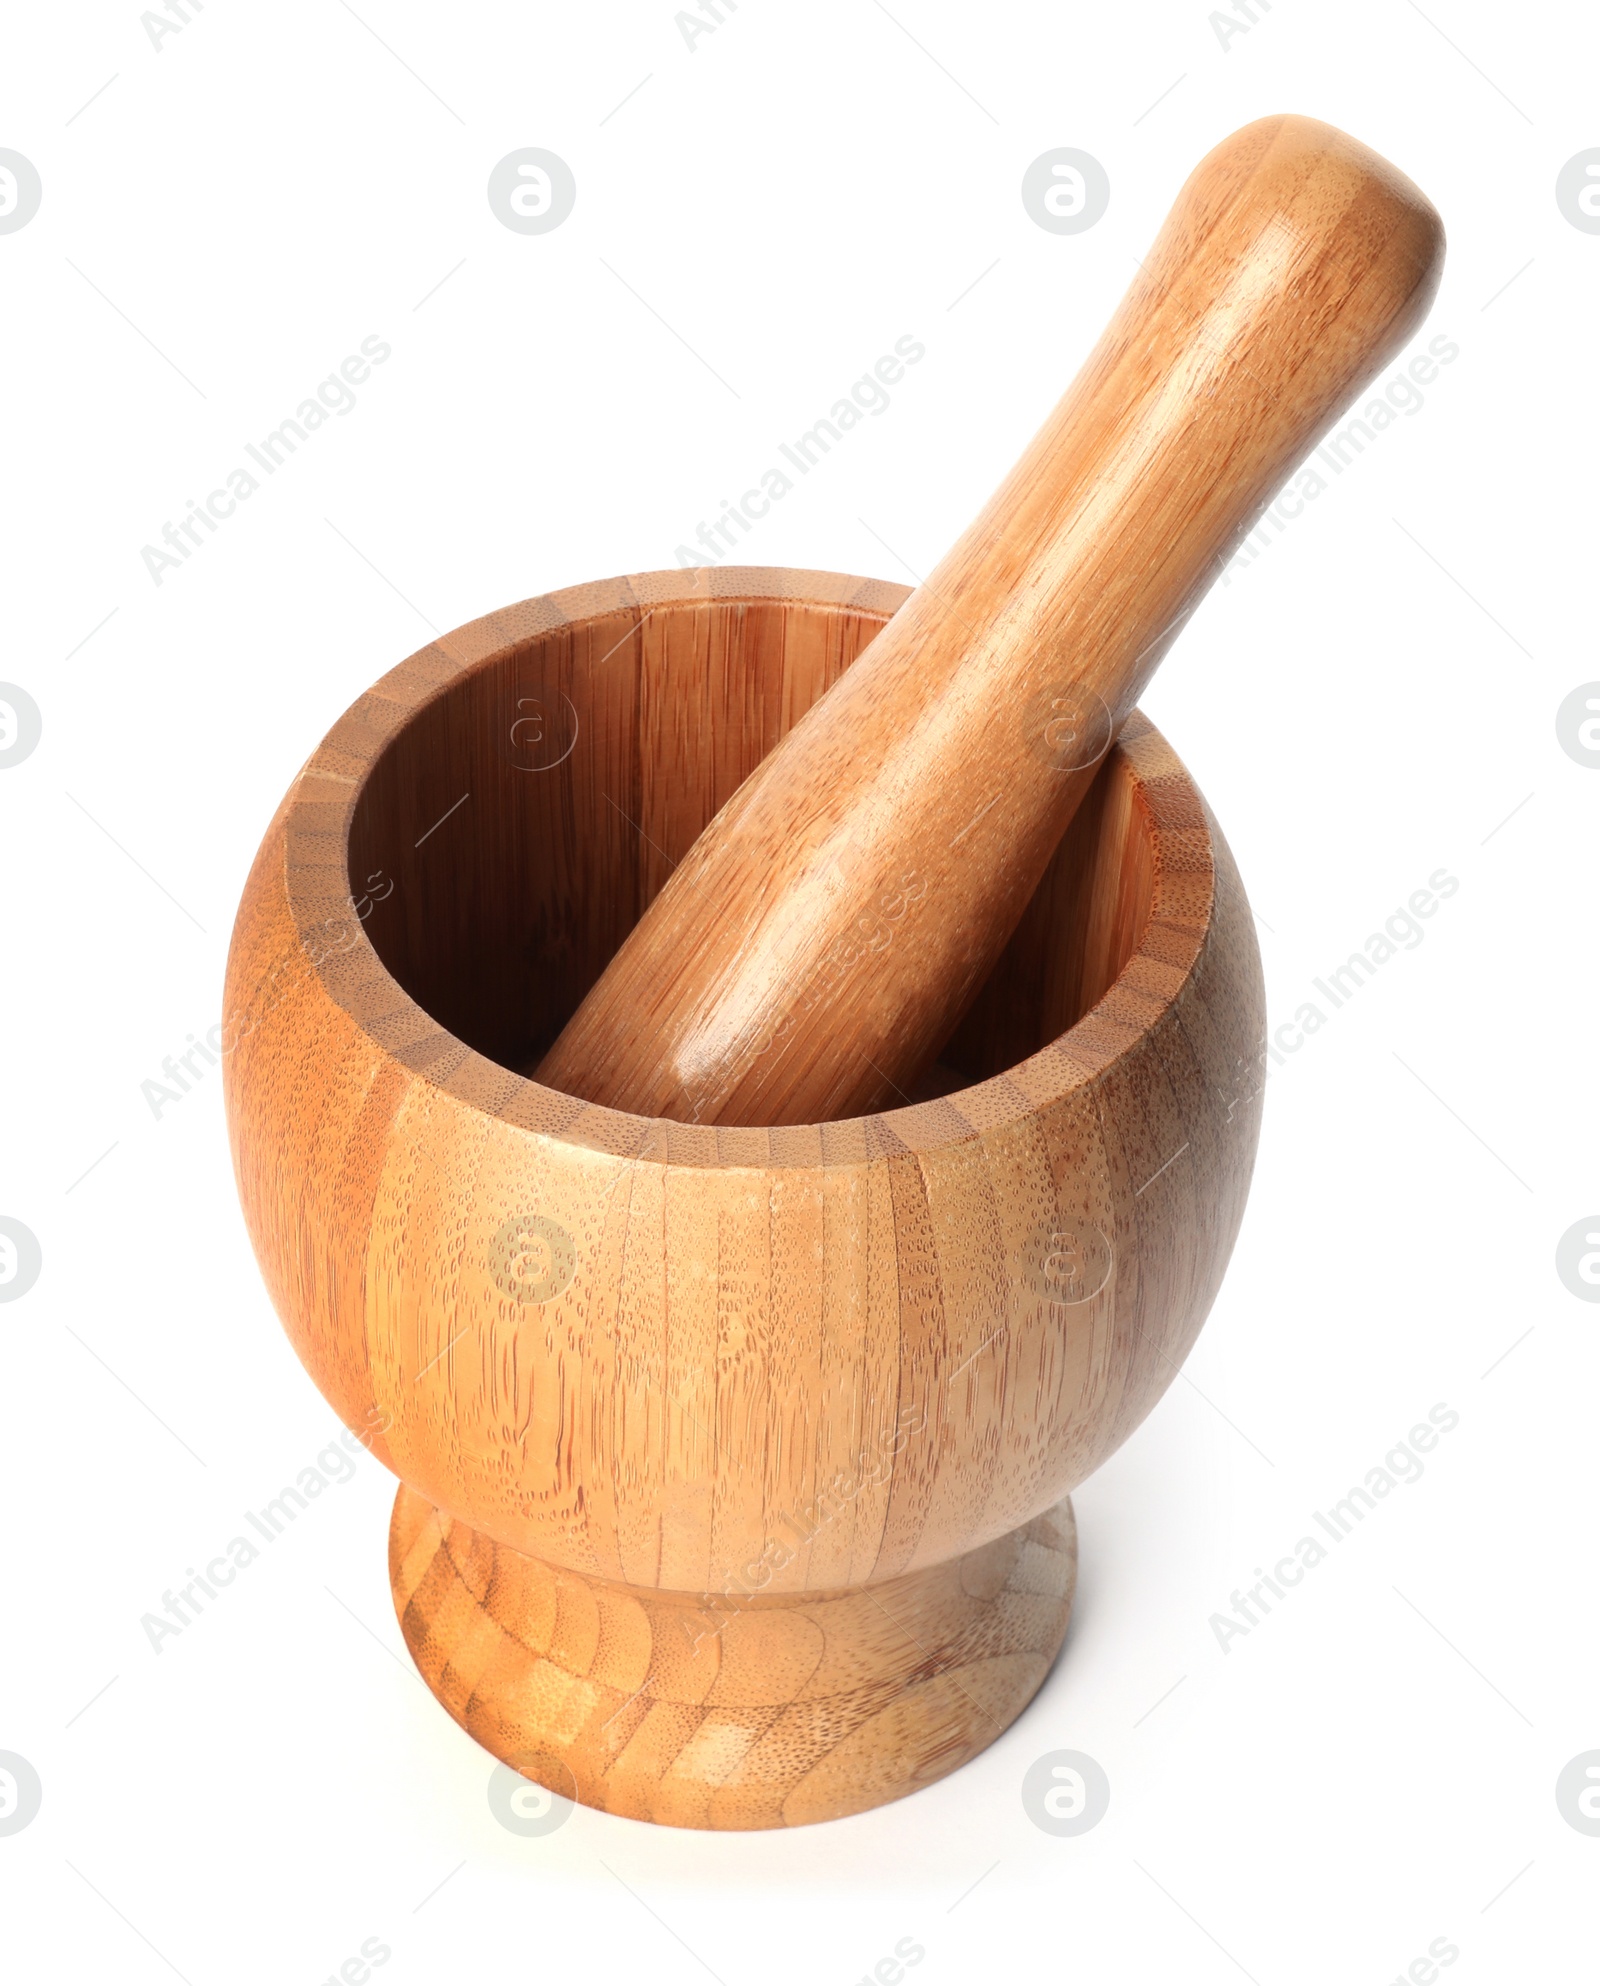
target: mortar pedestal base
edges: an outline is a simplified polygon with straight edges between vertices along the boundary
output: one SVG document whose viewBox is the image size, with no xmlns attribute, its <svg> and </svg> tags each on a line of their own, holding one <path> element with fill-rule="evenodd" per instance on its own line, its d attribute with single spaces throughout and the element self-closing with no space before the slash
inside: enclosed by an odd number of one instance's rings
<svg viewBox="0 0 1600 1986">
<path fill-rule="evenodd" d="M 972 1759 L 1017 1717 L 1041 1685 L 1065 1636 L 1076 1575 L 1076 1532 L 1069 1498 L 1009 1535 L 942 1565 L 855 1589 L 753 1598 L 671 1593 L 581 1576 L 498 1545 L 402 1485 L 390 1528 L 390 1580 L 403 1634 L 424 1679 L 450 1714 L 479 1744 L 538 1783 L 605 1812 L 678 1826 L 728 1830 L 800 1825 L 862 1811 L 917 1791 Z"/>
</svg>

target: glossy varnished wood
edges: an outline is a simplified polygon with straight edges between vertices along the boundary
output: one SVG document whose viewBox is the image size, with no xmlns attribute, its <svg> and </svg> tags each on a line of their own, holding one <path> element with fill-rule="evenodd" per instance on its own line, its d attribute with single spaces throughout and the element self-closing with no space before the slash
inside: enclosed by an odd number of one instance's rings
<svg viewBox="0 0 1600 1986">
<path fill-rule="evenodd" d="M 509 1551 L 401 1488 L 391 1528 L 390 1569 L 397 1614 L 418 1667 L 450 1714 L 487 1749 L 558 1793 L 630 1818 L 703 1828 L 765 1828 L 837 1818 L 908 1794 L 959 1767 L 997 1737 L 1035 1694 L 1063 1640 L 1076 1577 L 1076 1536 L 1069 1499 L 1010 1535 L 935 1567 L 850 1591 L 769 1598 L 759 1592 L 687 1596 L 613 1585 Z"/>
<path fill-rule="evenodd" d="M 1192 174 L 1124 302 L 1078 378 L 985 509 L 836 690 L 776 749 L 694 844 L 672 832 L 660 844 L 679 865 L 537 1071 L 548 1086 L 615 1107 L 705 1124 L 787 1125 L 866 1111 L 907 1094 L 984 980 L 1038 883 L 1116 728 L 1211 579 L 1296 461 L 1419 322 L 1437 283 L 1443 239 L 1436 213 L 1410 181 L 1353 139 L 1313 120 L 1277 116 L 1249 126 L 1218 147 Z"/>
<path fill-rule="evenodd" d="M 228 975 L 226 1087 L 239 1192 L 266 1281 L 297 1350 L 335 1409 L 409 1485 L 396 1508 L 393 1581 L 406 1635 L 443 1702 L 501 1756 L 556 1758 L 591 1803 L 705 1826 L 777 1825 L 872 1804 L 956 1765 L 1017 1713 L 1049 1666 L 1071 1596 L 1063 1497 L 1137 1426 L 1173 1377 L 1215 1295 L 1241 1215 L 1256 1138 L 1262 987 L 1251 921 L 1230 855 L 1200 796 L 1165 741 L 1135 713 L 1047 869 L 1003 958 L 942 1053 L 948 1096 L 863 1117 L 787 1127 L 694 1126 L 587 1104 L 526 1076 L 706 822 L 892 616 L 905 589 L 822 574 L 731 569 L 639 576 L 533 600 L 440 638 L 352 706 L 296 778 L 257 855 L 235 930 Z M 662 1609 L 717 1620 L 689 1679 L 657 1673 Z M 507 748 L 537 703 L 539 738 Z"/>
</svg>

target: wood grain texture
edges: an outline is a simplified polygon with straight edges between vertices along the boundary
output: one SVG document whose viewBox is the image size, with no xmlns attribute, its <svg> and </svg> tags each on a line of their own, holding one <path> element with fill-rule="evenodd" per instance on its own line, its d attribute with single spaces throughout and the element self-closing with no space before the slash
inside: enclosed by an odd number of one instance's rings
<svg viewBox="0 0 1600 1986">
<path fill-rule="evenodd" d="M 1439 277 L 1443 235 L 1435 211 L 1408 180 L 1354 139 L 1309 119 L 1276 116 L 1236 132 L 1195 169 L 1125 300 L 1081 373 L 995 496 L 836 690 L 795 728 L 694 843 L 667 838 L 680 863 L 537 1071 L 547 1086 L 623 1109 L 702 1124 L 785 1125 L 865 1112 L 908 1092 L 992 969 L 1111 740 L 1182 623 L 1296 461 L 1421 320 Z"/>
<path fill-rule="evenodd" d="M 402 1486 L 391 1525 L 390 1566 L 397 1615 L 419 1669 L 451 1716 L 485 1748 L 553 1791 L 614 1814 L 686 1827 L 751 1829 L 805 1824 L 861 1811 L 934 1783 L 991 1743 L 1030 1701 L 1050 1668 L 1067 1626 L 1076 1574 L 1076 1535 L 1069 1499 L 1002 1539 L 938 1566 L 875 1585 L 832 1594 L 684 1596 L 618 1586 L 554 1567 L 496 1545 Z"/>
<path fill-rule="evenodd" d="M 708 819 L 889 620 L 905 589 L 833 574 L 727 569 L 634 576 L 533 600 L 446 635 L 388 674 L 340 720 L 291 785 L 252 868 L 230 950 L 223 1061 L 240 1199 L 268 1288 L 299 1355 L 335 1409 L 448 1527 L 462 1566 L 490 1551 L 511 1589 L 602 1593 L 717 1607 L 752 1585 L 795 1634 L 808 1605 L 1011 1548 L 1138 1425 L 1166 1388 L 1211 1306 L 1241 1217 L 1257 1137 L 1263 997 L 1252 919 L 1217 825 L 1170 747 L 1136 712 L 1097 777 L 993 974 L 941 1055 L 951 1094 L 863 1117 L 789 1127 L 692 1126 L 585 1103 L 526 1076 Z M 557 1735 L 527 1693 L 553 1682 L 531 1629 L 509 1648 L 476 1570 L 455 1596 L 403 1493 L 397 1599 L 425 1674 L 492 1749 Z M 723 1799 L 727 1748 L 700 1740 L 703 1777 L 652 1735 L 613 1786 L 604 1745 L 580 1717 L 570 1733 L 582 1797 L 730 1826 L 807 1817 L 855 1796 L 800 1744 L 787 1791 L 767 1752 Z M 853 1758 L 866 1804 L 934 1769 L 947 1698 L 922 1715 L 877 1713 Z M 1022 1706 L 1056 1645 L 1033 1614 L 985 1706 L 1000 1723 Z M 634 1673 L 575 1652 L 555 1666 L 579 1690 L 617 1688 Z M 954 1609 L 933 1638 L 961 1670 L 966 1605 L 933 1580 Z M 866 1636 L 858 1661 L 892 1696 L 898 1654 Z M 685 1730 L 692 1710 L 668 1691 L 655 1715 Z M 831 1615 L 830 1643 L 853 1636 L 849 1606 Z"/>
</svg>

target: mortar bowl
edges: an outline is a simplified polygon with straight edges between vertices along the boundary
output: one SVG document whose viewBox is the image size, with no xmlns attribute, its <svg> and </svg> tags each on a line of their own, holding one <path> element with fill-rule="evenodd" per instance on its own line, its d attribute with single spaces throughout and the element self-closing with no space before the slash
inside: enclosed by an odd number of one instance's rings
<svg viewBox="0 0 1600 1986">
<path fill-rule="evenodd" d="M 852 1813 L 913 1791 L 965 1763 L 1023 1711 L 1065 1637 L 1077 1557 L 1069 1492 L 1136 1428 L 1176 1373 L 1215 1297 L 1242 1215 L 1259 1127 L 1263 989 L 1251 914 L 1219 827 L 1165 739 L 1136 712 L 1105 762 L 1003 957 L 914 1098 L 871 1117 L 771 1129 L 678 1124 L 589 1105 L 527 1076 L 704 824 L 895 611 L 907 590 L 883 582 L 795 570 L 722 568 L 608 580 L 525 602 L 446 634 L 382 678 L 335 726 L 289 788 L 251 870 L 230 948 L 223 1060 L 236 1184 L 267 1287 L 299 1357 L 336 1411 L 401 1479 L 390 1537 L 390 1577 L 404 1638 L 439 1701 L 488 1751 L 552 1793 L 632 1817 L 713 1829 L 790 1825 Z"/>
</svg>

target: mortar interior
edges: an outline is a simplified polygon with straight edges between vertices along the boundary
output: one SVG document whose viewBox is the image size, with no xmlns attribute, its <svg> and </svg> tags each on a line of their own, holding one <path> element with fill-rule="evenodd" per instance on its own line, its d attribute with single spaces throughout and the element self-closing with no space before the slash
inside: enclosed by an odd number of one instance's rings
<svg viewBox="0 0 1600 1986">
<path fill-rule="evenodd" d="M 529 1074 L 705 824 L 784 734 L 858 655 L 888 616 L 856 606 L 776 597 L 686 601 L 597 614 L 519 643 L 460 676 L 412 716 L 372 766 L 352 813 L 348 845 L 350 888 L 379 958 L 410 996 L 453 1035 L 506 1068 Z M 1004 954 L 915 1093 L 919 1101 L 1004 1072 L 1073 1025 L 1110 987 L 1144 936 L 1154 888 L 1153 831 L 1127 756 L 1114 750 L 1079 810 Z"/>
</svg>

